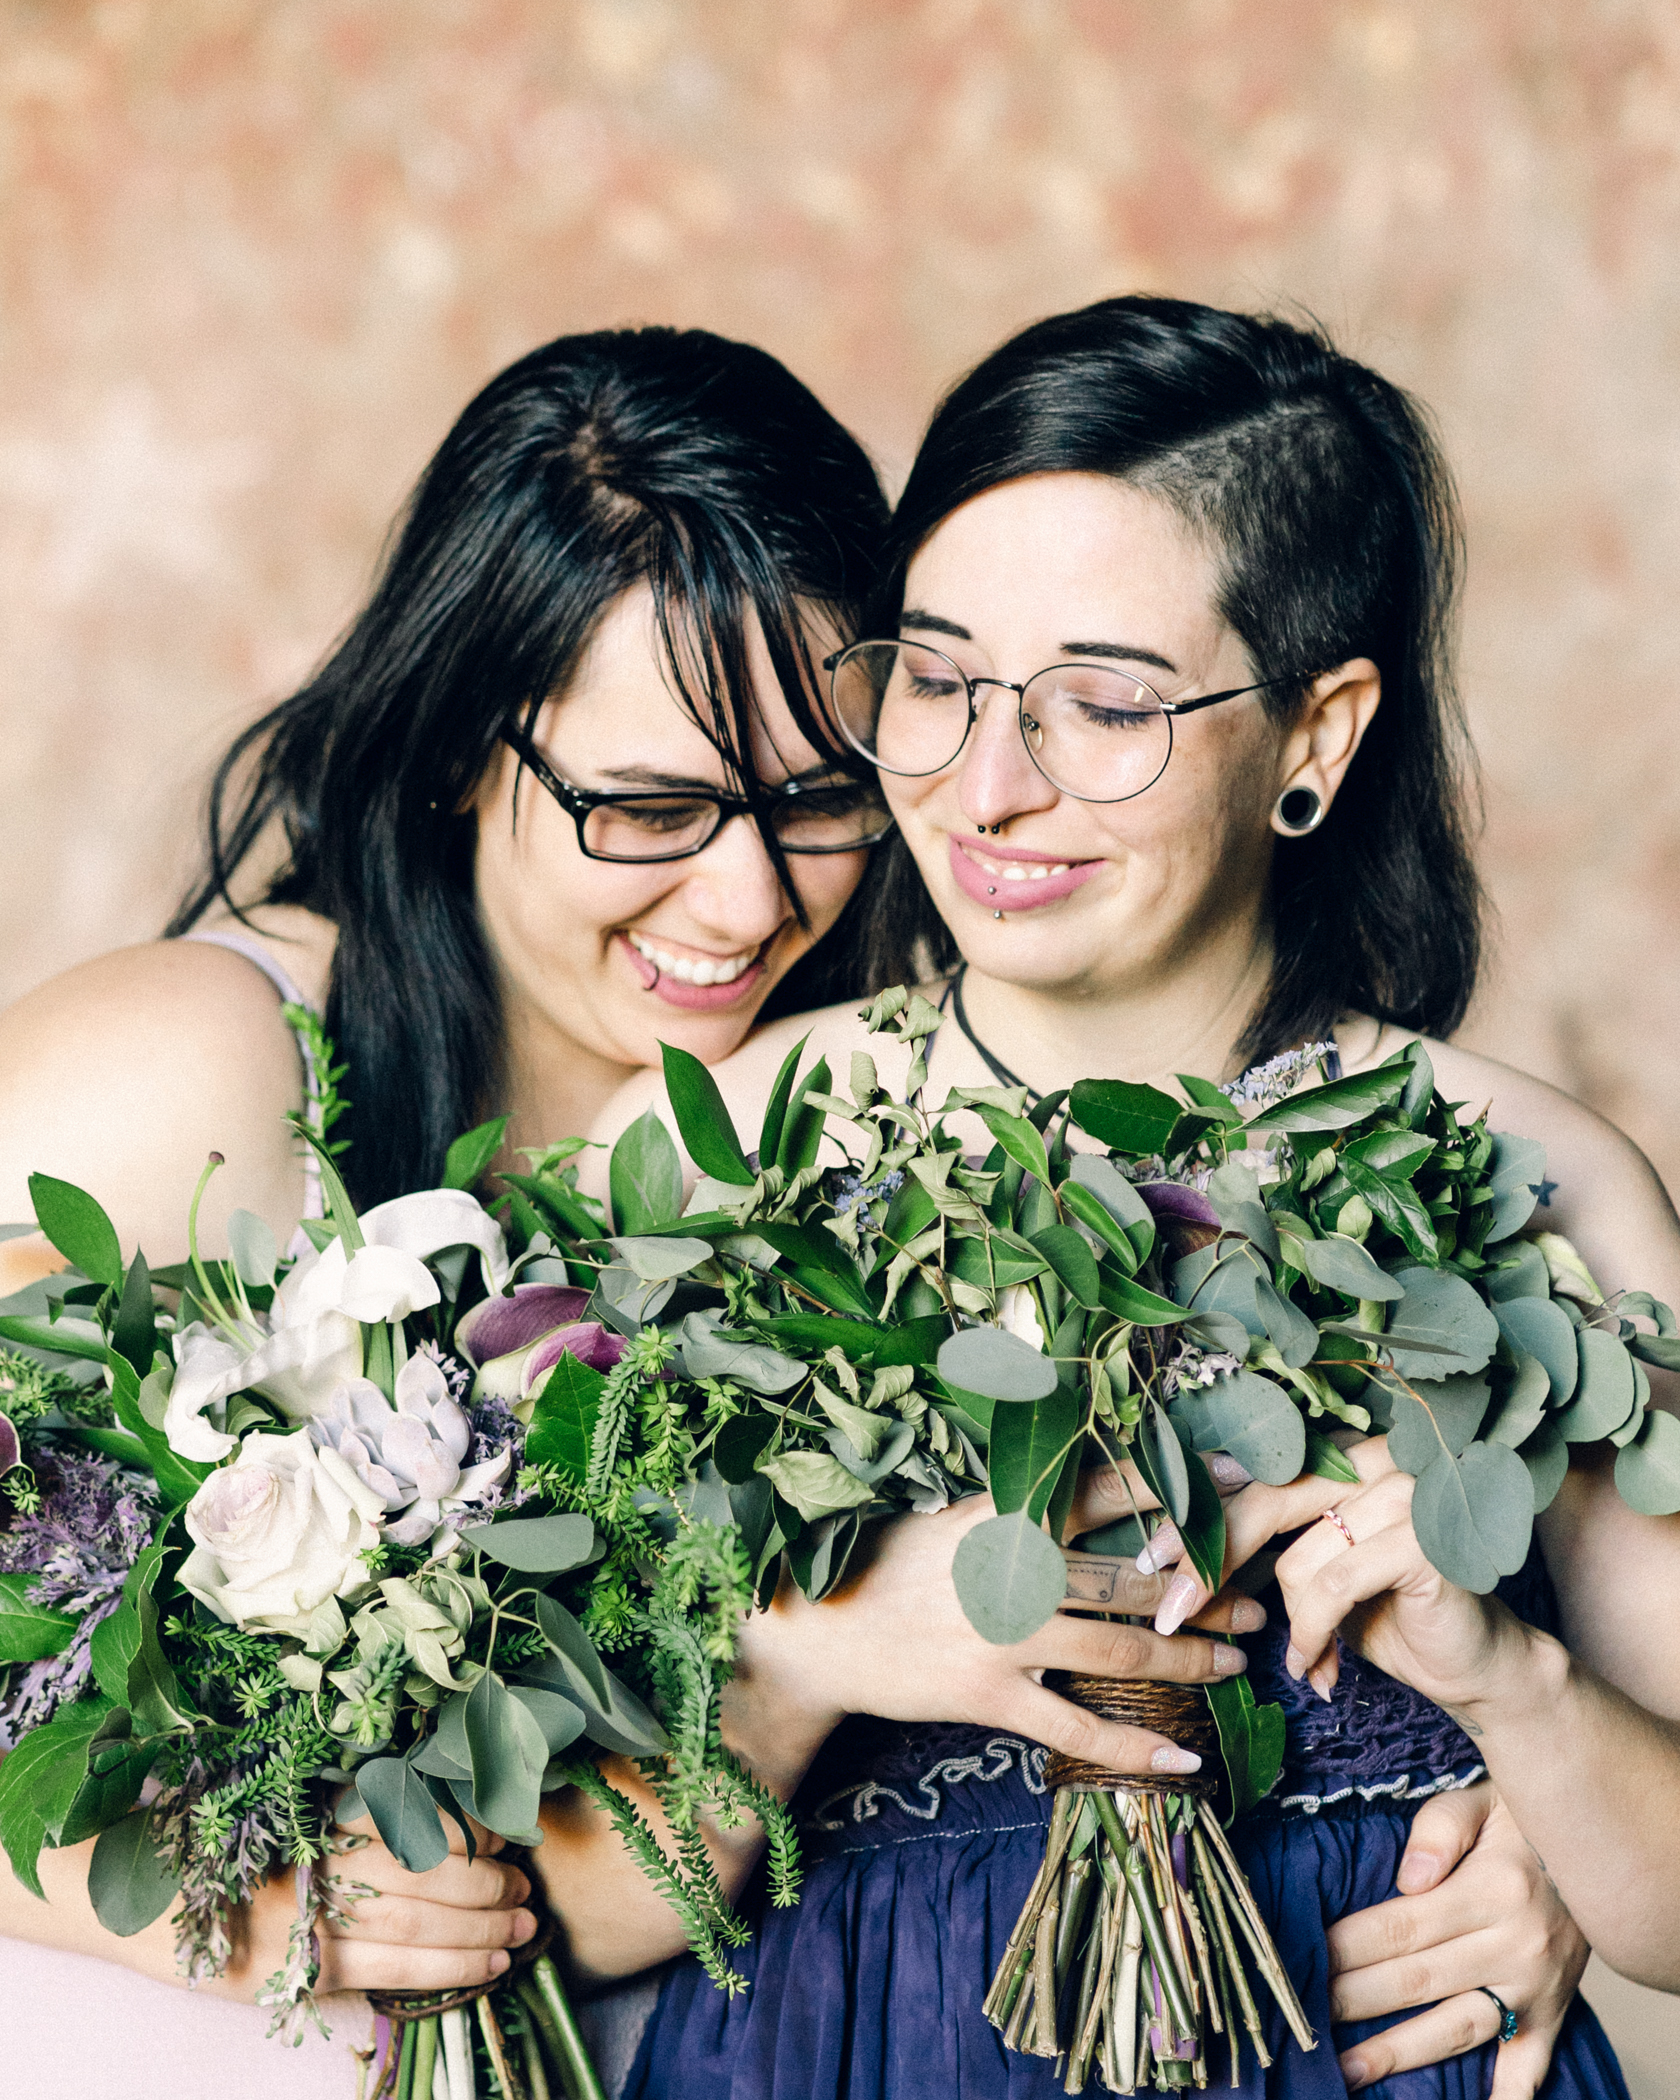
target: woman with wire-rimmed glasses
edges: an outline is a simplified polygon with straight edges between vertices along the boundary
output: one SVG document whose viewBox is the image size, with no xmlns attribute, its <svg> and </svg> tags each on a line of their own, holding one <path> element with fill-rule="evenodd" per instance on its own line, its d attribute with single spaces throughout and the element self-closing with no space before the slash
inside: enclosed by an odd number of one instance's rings
<svg viewBox="0 0 1680 2100">
<path fill-rule="evenodd" d="M 935 416 L 902 495 L 868 634 L 828 656 L 835 721 L 877 769 L 897 830 L 880 854 L 915 866 L 925 885 L 923 994 L 950 1016 L 929 1047 L 926 1100 L 996 1084 L 1049 1106 L 1086 1076 L 1176 1086 L 1179 1072 L 1224 1080 L 1246 1102 L 1312 1073 L 1363 1070 L 1421 1035 L 1444 1091 L 1549 1146 L 1548 1225 L 1572 1235 L 1607 1288 L 1638 1278 L 1680 1290 L 1680 1228 L 1651 1170 L 1624 1137 L 1557 1092 L 1450 1042 L 1476 979 L 1479 897 L 1462 824 L 1449 631 L 1458 529 L 1449 479 L 1416 404 L 1306 329 L 1166 300 L 1119 299 L 1027 329 L 958 385 Z M 1175 1677 L 1208 1665 L 1239 1672 L 1287 1718 L 1285 1765 L 1275 1795 L 1232 1833 L 1320 2043 L 1308 2054 L 1274 2030 L 1268 2068 L 1244 2050 L 1240 2091 L 1256 2100 L 1324 2100 L 1369 2086 L 1417 2100 L 1624 2100 L 1625 2086 L 1598 2023 L 1574 1994 L 1590 1935 L 1625 1974 L 1679 1988 L 1680 1904 L 1671 1856 L 1680 1817 L 1680 1518 L 1635 1519 L 1608 1487 L 1606 1453 L 1541 1486 L 1540 1551 L 1492 1598 L 1454 1588 L 1421 1559 L 1410 1524 L 1410 1486 L 1377 1434 L 1352 1449 L 1362 1483 L 1246 1484 L 1227 1501 L 1226 1591 L 1212 1600 L 1168 1527 L 1138 1562 L 1075 1561 L 1065 1611 L 1018 1648 L 990 1648 L 963 1620 L 949 1568 L 986 1499 L 897 1521 L 843 1593 L 812 1606 L 791 1592 L 743 1629 L 733 1725 L 797 1794 L 806 1844 L 800 1907 L 757 1913 L 744 1993 L 727 2002 L 686 1962 L 668 1984 L 629 2085 L 630 2100 L 900 2100 L 946 2090 L 972 2100 L 1048 2100 L 1066 2090 L 1067 2064 L 1007 2049 L 979 2004 L 1044 1852 L 1040 1745 L 1170 1788 L 1200 1760 L 1156 1734 L 1077 1711 L 1055 1691 L 1099 1626 L 1081 1597 L 1116 1599 L 1099 1675 Z M 904 1071 L 848 1005 L 770 1025 L 715 1074 L 727 1106 L 747 1120 L 794 1039 L 838 1072 L 867 1050 L 890 1087 Z M 1148 1491 L 1118 1467 L 1082 1477 L 1067 1539 L 1119 1518 Z M 605 1966 L 622 1925 L 576 1898 L 573 1940 Z M 613 1105 L 618 1123 L 660 1096 L 650 1076 Z M 1350 1200 L 1338 1228 L 1358 1238 L 1383 1228 Z M 1185 2089 L 1196 2070 L 1169 2062 L 1150 2083 Z M 982 1154 L 991 1134 L 959 1115 L 952 1128 Z"/>
</svg>

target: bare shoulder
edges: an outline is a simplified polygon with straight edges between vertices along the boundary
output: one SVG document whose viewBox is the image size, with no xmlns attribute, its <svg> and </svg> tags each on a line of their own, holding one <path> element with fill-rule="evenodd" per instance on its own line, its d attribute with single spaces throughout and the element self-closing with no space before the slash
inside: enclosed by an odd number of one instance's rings
<svg viewBox="0 0 1680 2100">
<path fill-rule="evenodd" d="M 1609 1120 L 1548 1082 L 1476 1051 L 1424 1038 L 1441 1092 L 1477 1113 L 1486 1108 L 1491 1128 L 1536 1139 L 1547 1147 L 1546 1184 L 1535 1227 L 1564 1233 L 1576 1242 L 1599 1284 L 1607 1291 L 1645 1287 L 1670 1302 L 1680 1302 L 1680 1222 L 1661 1179 L 1638 1146 Z M 1412 1037 L 1406 1032 L 1365 1021 L 1339 1031 L 1349 1069 L 1368 1069 Z"/>
<path fill-rule="evenodd" d="M 203 1221 L 213 1244 L 231 1208 L 252 1208 L 289 1233 L 301 1203 L 302 1177 L 283 1118 L 303 1100 L 298 1049 L 272 985 L 247 958 L 210 944 L 165 941 L 111 953 L 54 978 L 0 1014 L 0 1220 L 29 1218 L 28 1175 L 41 1171 L 88 1187 L 110 1212 L 126 1247 L 140 1241 L 155 1262 L 184 1254 L 187 1202 L 209 1151 L 221 1151 L 227 1162 L 206 1199 Z"/>
</svg>

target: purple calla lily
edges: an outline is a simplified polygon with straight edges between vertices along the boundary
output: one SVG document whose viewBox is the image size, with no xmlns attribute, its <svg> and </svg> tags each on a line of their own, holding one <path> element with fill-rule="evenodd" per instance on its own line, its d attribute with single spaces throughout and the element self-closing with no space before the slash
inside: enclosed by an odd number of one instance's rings
<svg viewBox="0 0 1680 2100">
<path fill-rule="evenodd" d="M 1135 1183 L 1136 1192 L 1157 1218 L 1169 1218 L 1187 1223 L 1211 1226 L 1217 1231 L 1221 1224 L 1219 1215 L 1205 1195 L 1181 1184 L 1167 1181 Z"/>
<path fill-rule="evenodd" d="M 0 1412 L 0 1476 L 20 1462 L 21 1448 L 17 1430 L 8 1416 Z"/>
<path fill-rule="evenodd" d="M 510 1295 L 491 1296 L 470 1310 L 458 1324 L 455 1335 L 456 1348 L 475 1368 L 526 1348 L 555 1329 L 578 1321 L 590 1294 L 579 1288 L 542 1283 L 517 1284 Z"/>
<path fill-rule="evenodd" d="M 607 1329 L 597 1321 L 569 1324 L 549 1335 L 526 1359 L 521 1388 L 521 1400 L 531 1398 L 563 1354 L 570 1354 L 597 1371 L 605 1373 L 614 1368 L 628 1347 L 626 1338 Z"/>
</svg>

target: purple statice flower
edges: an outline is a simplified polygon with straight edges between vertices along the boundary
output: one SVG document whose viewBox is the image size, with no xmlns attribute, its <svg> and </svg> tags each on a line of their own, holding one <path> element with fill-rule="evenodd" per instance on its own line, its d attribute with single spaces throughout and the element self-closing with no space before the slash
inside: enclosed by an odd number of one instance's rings
<svg viewBox="0 0 1680 2100">
<path fill-rule="evenodd" d="M 29 1513 L 17 1513 L 0 1533 L 0 1571 L 33 1573 L 30 1595 L 37 1601 L 80 1617 L 79 1629 L 62 1655 L 15 1669 L 0 1700 L 0 1752 L 12 1748 L 23 1734 L 51 1719 L 58 1705 L 79 1698 L 91 1673 L 89 1646 L 94 1628 L 117 1607 L 126 1574 L 150 1541 L 158 1515 L 153 1483 L 106 1458 L 69 1452 L 40 1451 L 31 1458 L 40 1501 Z"/>
<path fill-rule="evenodd" d="M 504 1451 L 512 1451 L 505 1482 L 487 1487 L 482 1498 L 486 1509 L 513 1506 L 527 1499 L 527 1493 L 514 1484 L 522 1461 L 527 1428 L 503 1399 L 488 1395 L 465 1406 L 472 1435 L 466 1462 L 470 1466 L 492 1461 Z"/>
<path fill-rule="evenodd" d="M 1284 1099 L 1315 1064 L 1335 1051 L 1336 1045 L 1328 1040 L 1303 1045 L 1251 1068 L 1219 1089 L 1237 1106 L 1254 1106 L 1257 1111 L 1272 1107 Z"/>
<path fill-rule="evenodd" d="M 879 1221 L 870 1205 L 876 1199 L 881 1199 L 881 1217 L 884 1217 L 891 1199 L 903 1185 L 905 1177 L 902 1171 L 894 1171 L 866 1186 L 858 1174 L 843 1174 L 836 1177 L 833 1200 L 836 1213 L 844 1216 L 856 1206 L 860 1207 L 864 1224 L 873 1228 Z"/>
</svg>

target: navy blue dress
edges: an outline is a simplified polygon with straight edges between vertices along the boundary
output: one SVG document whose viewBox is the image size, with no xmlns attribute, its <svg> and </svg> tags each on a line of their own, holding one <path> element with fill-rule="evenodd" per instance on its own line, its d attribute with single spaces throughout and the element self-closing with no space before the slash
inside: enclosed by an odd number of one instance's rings
<svg viewBox="0 0 1680 2100">
<path fill-rule="evenodd" d="M 775 1911 L 757 1899 L 755 1941 L 737 1957 L 752 1988 L 728 2000 L 688 1960 L 668 1977 L 624 2090 L 628 2100 L 1048 2100 L 1063 2089 L 1048 2060 L 1006 2051 L 979 2006 L 1040 1861 L 1050 1812 L 1042 1747 L 977 1727 L 899 1725 L 858 1717 L 837 1730 L 797 1798 L 807 1870 L 799 1906 Z M 1344 1650 L 1339 1685 L 1328 1706 L 1284 1673 L 1285 1616 L 1274 1594 L 1267 1629 L 1245 1639 L 1256 1696 L 1283 1704 L 1289 1724 L 1286 1766 L 1270 1799 L 1233 1831 L 1235 1845 L 1320 2044 L 1301 2052 L 1269 2000 L 1271 2072 L 1245 2047 L 1243 2095 L 1270 2100 L 1345 2100 L 1336 2053 L 1409 2014 L 1331 2028 L 1326 1929 L 1343 1916 L 1391 1898 L 1411 1819 L 1421 1798 L 1483 1776 L 1473 1745 L 1438 1708 Z M 1560 2036 L 1541 2100 L 1627 2100 L 1627 2087 L 1595 2016 L 1578 1998 Z M 1486 2100 L 1497 2044 L 1400 2076 L 1367 2089 L 1381 2100 Z M 1556 1604 L 1537 1549 L 1527 1569 L 1500 1589 L 1521 1617 L 1553 1631 Z M 1212 2090 L 1231 2092 L 1222 2048 L 1210 2064 Z"/>
</svg>

